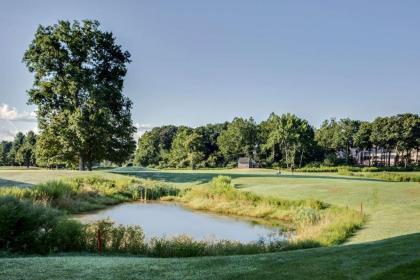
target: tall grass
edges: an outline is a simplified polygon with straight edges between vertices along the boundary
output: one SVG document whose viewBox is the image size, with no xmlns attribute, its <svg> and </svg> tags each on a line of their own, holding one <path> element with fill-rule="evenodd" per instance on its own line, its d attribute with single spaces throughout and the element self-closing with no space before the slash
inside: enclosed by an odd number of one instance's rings
<svg viewBox="0 0 420 280">
<path fill-rule="evenodd" d="M 122 202 L 140 200 L 155 200 L 165 196 L 178 196 L 179 190 L 164 183 L 150 180 L 145 180 L 128 177 L 127 178 L 111 180 L 99 177 L 78 177 L 78 178 L 56 181 L 51 181 L 33 186 L 32 188 L 20 188 L 16 187 L 4 188 L 0 188 L 0 196 L 12 196 L 21 199 L 27 199 L 60 209 L 68 211 L 70 213 L 79 213 L 99 209 Z"/>
<path fill-rule="evenodd" d="M 259 218 L 263 218 L 267 220 L 284 222 L 294 227 L 296 234 L 294 240 L 289 246 L 301 246 L 304 244 L 312 246 L 326 246 L 338 244 L 343 242 L 355 232 L 364 223 L 366 218 L 363 214 L 351 209 L 337 207 L 315 200 L 310 199 L 302 200 L 289 200 L 270 197 L 262 197 L 250 192 L 240 191 L 235 188 L 229 177 L 220 176 L 213 179 L 209 185 L 205 187 L 193 189 L 177 199 L 189 207 L 193 209 L 236 215 Z"/>
</svg>

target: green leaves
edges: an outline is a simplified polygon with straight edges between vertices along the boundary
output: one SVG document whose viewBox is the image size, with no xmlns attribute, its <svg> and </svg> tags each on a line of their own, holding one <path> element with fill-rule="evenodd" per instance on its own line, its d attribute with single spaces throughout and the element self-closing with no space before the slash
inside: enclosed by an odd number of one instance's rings
<svg viewBox="0 0 420 280">
<path fill-rule="evenodd" d="M 67 21 L 60 21 L 54 25 L 45 27 L 39 26 L 31 43 L 25 53 L 23 59 L 29 71 L 35 73 L 33 87 L 28 91 L 29 102 L 38 106 L 38 119 L 41 132 L 41 140 L 38 149 L 40 155 L 56 158 L 74 165 L 78 158 L 87 163 L 89 170 L 93 163 L 105 159 L 118 163 L 124 162 L 134 150 L 135 143 L 132 137 L 135 130 L 131 118 L 131 101 L 122 95 L 123 80 L 127 70 L 126 64 L 130 62 L 130 53 L 122 50 L 111 33 L 101 31 L 99 22 L 86 20 L 82 22 L 75 21 L 71 23 Z M 55 152 L 42 151 L 48 148 Z M 47 140 L 52 137 L 57 139 Z"/>
</svg>

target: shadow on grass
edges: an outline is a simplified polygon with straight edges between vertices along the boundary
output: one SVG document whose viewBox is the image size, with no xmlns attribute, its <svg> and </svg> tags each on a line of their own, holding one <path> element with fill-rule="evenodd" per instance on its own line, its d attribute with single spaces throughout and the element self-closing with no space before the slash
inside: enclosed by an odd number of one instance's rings
<svg viewBox="0 0 420 280">
<path fill-rule="evenodd" d="M 173 172 L 164 170 L 162 171 L 127 171 L 123 172 L 117 171 L 110 171 L 114 173 L 133 176 L 145 179 L 149 179 L 174 183 L 190 183 L 203 184 L 209 182 L 213 178 L 220 175 L 230 176 L 232 179 L 243 178 L 276 178 L 280 179 L 284 178 L 289 179 L 314 179 L 340 180 L 363 181 L 373 181 L 377 182 L 382 180 L 370 178 L 352 177 L 331 176 L 319 175 L 286 174 L 279 175 L 274 173 L 272 174 L 254 174 L 221 172 L 216 173 L 194 172 L 196 171 L 186 172 Z"/>
<path fill-rule="evenodd" d="M 3 187 L 29 187 L 34 185 L 32 184 L 23 182 L 15 181 L 11 180 L 3 179 L 0 178 L 0 188 Z"/>
</svg>

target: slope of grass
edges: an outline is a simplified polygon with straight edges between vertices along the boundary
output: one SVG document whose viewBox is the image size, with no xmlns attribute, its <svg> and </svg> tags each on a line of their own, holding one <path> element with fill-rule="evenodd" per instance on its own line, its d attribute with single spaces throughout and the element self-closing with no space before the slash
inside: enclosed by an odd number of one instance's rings
<svg viewBox="0 0 420 280">
<path fill-rule="evenodd" d="M 393 276 L 400 271 L 413 264 L 417 264 L 420 259 L 420 234 L 414 234 L 371 243 L 302 250 L 268 254 L 241 256 L 194 258 L 180 259 L 160 259 L 125 257 L 72 256 L 50 257 L 32 257 L 0 258 L 0 279 L 369 279 L 373 277 L 380 279 L 391 279 L 387 275 Z M 416 279 L 416 268 L 412 267 L 413 274 L 401 275 L 397 279 Z"/>
<path fill-rule="evenodd" d="M 403 264 L 384 272 L 377 275 L 372 278 L 374 280 L 383 280 L 387 279 L 400 280 L 405 279 L 416 280 L 420 279 L 420 259 L 417 260 L 407 264 Z"/>
</svg>

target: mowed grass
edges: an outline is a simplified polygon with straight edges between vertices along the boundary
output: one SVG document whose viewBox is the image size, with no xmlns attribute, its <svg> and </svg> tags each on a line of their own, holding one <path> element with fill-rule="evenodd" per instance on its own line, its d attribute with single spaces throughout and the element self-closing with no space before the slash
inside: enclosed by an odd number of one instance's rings
<svg viewBox="0 0 420 280">
<path fill-rule="evenodd" d="M 12 186 L 25 187 L 29 187 L 36 184 L 54 180 L 58 180 L 63 179 L 89 176 L 93 177 L 98 176 L 104 177 L 108 179 L 113 179 L 124 176 L 113 173 L 110 173 L 102 171 L 98 171 L 84 172 L 72 170 L 53 170 L 33 168 L 12 168 L 0 168 L 0 187 L 8 187 Z"/>
<path fill-rule="evenodd" d="M 278 253 L 242 256 L 192 258 L 176 259 L 178 258 L 161 259 L 126 257 L 69 256 L 0 258 L 0 279 L 371 279 L 418 279 L 419 269 L 416 265 L 420 259 L 420 234 L 414 234 L 370 243 L 292 251 Z"/>
</svg>

